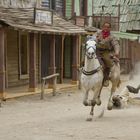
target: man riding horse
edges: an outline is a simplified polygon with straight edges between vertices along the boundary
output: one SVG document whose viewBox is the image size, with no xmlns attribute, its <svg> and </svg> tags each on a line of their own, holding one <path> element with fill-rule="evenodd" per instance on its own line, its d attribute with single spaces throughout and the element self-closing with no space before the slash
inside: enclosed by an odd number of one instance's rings
<svg viewBox="0 0 140 140">
<path fill-rule="evenodd" d="M 113 61 L 119 62 L 119 58 L 120 46 L 118 40 L 112 35 L 110 31 L 111 31 L 111 24 L 107 22 L 105 22 L 102 27 L 102 30 L 101 31 L 97 33 L 96 39 L 97 45 L 97 54 L 99 58 L 100 59 L 103 66 L 104 72 L 104 86 L 108 86 L 109 84 L 109 76 L 110 70 L 113 64 Z"/>
</svg>

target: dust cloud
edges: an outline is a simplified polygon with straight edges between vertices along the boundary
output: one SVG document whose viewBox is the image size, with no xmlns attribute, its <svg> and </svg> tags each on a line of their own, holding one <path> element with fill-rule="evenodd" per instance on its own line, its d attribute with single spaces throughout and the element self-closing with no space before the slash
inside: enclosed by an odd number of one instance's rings
<svg viewBox="0 0 140 140">
<path fill-rule="evenodd" d="M 140 62 L 139 62 L 137 63 L 136 63 L 135 67 L 132 71 L 130 75 L 129 80 L 127 84 L 132 85 L 130 86 L 138 87 L 136 86 L 140 85 Z"/>
</svg>

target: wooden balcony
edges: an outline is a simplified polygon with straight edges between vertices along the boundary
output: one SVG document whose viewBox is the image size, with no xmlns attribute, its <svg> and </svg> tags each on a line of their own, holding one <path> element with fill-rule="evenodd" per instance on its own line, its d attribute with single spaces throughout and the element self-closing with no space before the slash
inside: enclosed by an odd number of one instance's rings
<svg viewBox="0 0 140 140">
<path fill-rule="evenodd" d="M 81 27 L 90 27 L 101 28 L 102 24 L 105 22 L 110 22 L 112 25 L 112 30 L 114 31 L 118 31 L 119 29 L 119 17 L 115 17 L 110 15 L 104 15 L 106 16 L 102 15 L 95 15 L 91 16 L 74 16 L 73 19 L 74 20 L 74 24 Z"/>
</svg>

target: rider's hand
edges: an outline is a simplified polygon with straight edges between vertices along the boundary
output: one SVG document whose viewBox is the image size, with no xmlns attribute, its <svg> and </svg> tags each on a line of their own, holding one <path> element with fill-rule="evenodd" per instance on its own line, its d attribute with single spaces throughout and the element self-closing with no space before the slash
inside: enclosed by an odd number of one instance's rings
<svg viewBox="0 0 140 140">
<path fill-rule="evenodd" d="M 118 58 L 119 58 L 119 54 L 115 53 L 114 56 Z"/>
</svg>

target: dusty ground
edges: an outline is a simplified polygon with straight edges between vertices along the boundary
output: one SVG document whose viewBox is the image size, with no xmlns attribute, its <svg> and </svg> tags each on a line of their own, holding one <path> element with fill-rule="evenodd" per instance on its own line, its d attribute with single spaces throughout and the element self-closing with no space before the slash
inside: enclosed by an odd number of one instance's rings
<svg viewBox="0 0 140 140">
<path fill-rule="evenodd" d="M 112 111 L 105 110 L 104 116 L 101 118 L 97 118 L 104 106 L 106 106 L 106 102 L 108 97 L 109 88 L 105 88 L 102 95 L 103 105 L 95 108 L 95 119 L 91 122 L 87 122 L 86 119 L 90 111 L 90 107 L 86 107 L 82 105 L 82 95 L 79 90 L 75 91 L 69 91 L 57 94 L 57 96 L 53 97 L 49 94 L 50 95 L 45 95 L 45 100 L 41 101 L 39 95 L 36 95 L 9 100 L 4 103 L 2 108 L 0 108 L 0 140 L 140 140 L 140 106 L 130 106 L 127 108 L 119 110 L 114 108 Z"/>
</svg>

